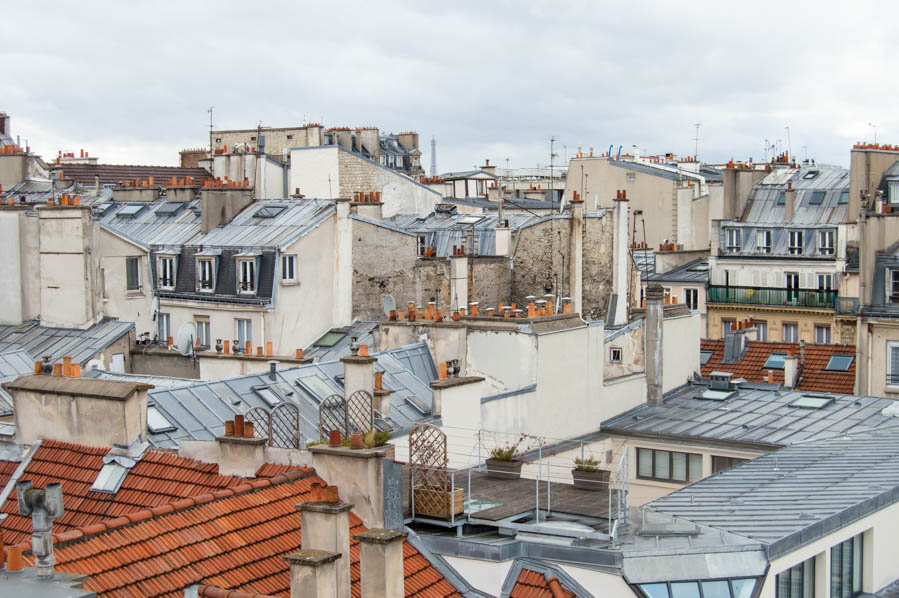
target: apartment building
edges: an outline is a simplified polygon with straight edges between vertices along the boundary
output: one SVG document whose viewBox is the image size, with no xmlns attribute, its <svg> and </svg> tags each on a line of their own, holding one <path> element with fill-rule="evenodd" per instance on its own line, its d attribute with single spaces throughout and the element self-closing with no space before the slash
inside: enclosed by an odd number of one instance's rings
<svg viewBox="0 0 899 598">
<path fill-rule="evenodd" d="M 849 171 L 839 167 L 821 165 L 793 166 L 778 165 L 753 184 L 742 215 L 738 218 L 714 222 L 709 268 L 710 276 L 707 300 L 709 338 L 720 338 L 729 333 L 735 322 L 750 319 L 758 330 L 758 340 L 769 341 L 854 344 L 855 340 L 855 298 L 844 295 L 854 287 L 848 256 L 855 231 L 846 221 L 849 204 Z"/>
</svg>

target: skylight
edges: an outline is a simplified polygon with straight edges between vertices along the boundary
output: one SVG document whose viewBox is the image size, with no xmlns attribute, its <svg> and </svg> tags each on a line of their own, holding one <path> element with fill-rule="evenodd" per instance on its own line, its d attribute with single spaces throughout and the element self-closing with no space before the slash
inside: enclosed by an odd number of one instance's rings
<svg viewBox="0 0 899 598">
<path fill-rule="evenodd" d="M 144 209 L 145 205 L 135 204 L 127 204 L 121 208 L 117 214 L 119 217 L 128 218 L 132 218 L 142 210 Z"/>
<path fill-rule="evenodd" d="M 271 407 L 279 405 L 282 401 L 269 386 L 258 386 L 251 389 Z"/>
<path fill-rule="evenodd" d="M 838 202 L 839 205 L 843 205 L 848 204 L 849 200 L 849 191 L 845 190 L 841 192 Z"/>
<path fill-rule="evenodd" d="M 712 356 L 713 355 L 713 351 L 700 351 L 700 364 L 702 365 L 706 365 Z"/>
<path fill-rule="evenodd" d="M 784 369 L 784 363 L 786 355 L 785 353 L 771 353 L 769 357 L 765 363 L 762 369 Z"/>
<path fill-rule="evenodd" d="M 306 376 L 298 379 L 297 381 L 310 392 L 320 401 L 329 396 L 338 392 L 324 380 L 316 376 Z"/>
<path fill-rule="evenodd" d="M 166 202 L 157 208 L 155 213 L 159 216 L 160 215 L 165 216 L 172 215 L 179 211 L 184 204 L 183 202 L 170 201 L 172 202 Z"/>
<path fill-rule="evenodd" d="M 335 345 L 347 335 L 345 333 L 337 331 L 329 331 L 315 342 L 312 346 L 318 347 L 329 348 Z"/>
<path fill-rule="evenodd" d="M 778 197 L 776 204 L 779 205 L 785 205 L 785 193 L 781 192 Z"/>
<path fill-rule="evenodd" d="M 176 426 L 169 421 L 156 406 L 147 406 L 147 422 L 148 430 L 152 433 L 162 433 L 177 430 Z"/>
<path fill-rule="evenodd" d="M 708 400 L 723 401 L 730 397 L 730 396 L 734 394 L 734 391 L 726 390 L 727 391 L 721 390 L 705 389 L 697 398 Z"/>
<path fill-rule="evenodd" d="M 465 225 L 474 224 L 480 222 L 483 218 L 483 216 L 469 215 L 470 216 L 465 216 L 461 218 L 456 222 L 459 224 L 467 224 Z"/>
<path fill-rule="evenodd" d="M 255 212 L 254 217 L 261 218 L 272 218 L 276 217 L 282 213 L 287 207 L 283 205 L 269 205 L 261 208 Z"/>
<path fill-rule="evenodd" d="M 118 490 L 130 470 L 114 461 L 103 465 L 90 490 L 95 491 L 115 494 Z"/>
<path fill-rule="evenodd" d="M 853 356 L 849 355 L 832 355 L 825 369 L 829 371 L 841 371 L 848 372 L 853 360 Z"/>
<path fill-rule="evenodd" d="M 814 395 L 804 395 L 791 403 L 790 406 L 809 409 L 820 409 L 828 405 L 834 401 L 833 397 Z"/>
<path fill-rule="evenodd" d="M 812 193 L 811 198 L 808 205 L 818 205 L 822 204 L 825 196 L 825 191 L 816 191 Z"/>
<path fill-rule="evenodd" d="M 93 206 L 94 211 L 101 216 L 104 215 L 107 210 L 115 204 L 112 202 L 105 202 L 98 205 Z"/>
<path fill-rule="evenodd" d="M 818 176 L 819 172 L 818 170 L 809 170 L 802 178 L 808 180 L 816 178 Z"/>
</svg>

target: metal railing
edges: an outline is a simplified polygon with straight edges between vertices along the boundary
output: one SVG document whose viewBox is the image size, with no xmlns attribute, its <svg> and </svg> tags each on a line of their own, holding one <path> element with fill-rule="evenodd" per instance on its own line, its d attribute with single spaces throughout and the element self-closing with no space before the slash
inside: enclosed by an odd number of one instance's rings
<svg viewBox="0 0 899 598">
<path fill-rule="evenodd" d="M 831 290 L 790 289 L 786 288 L 726 286 L 709 286 L 707 294 L 707 303 L 722 303 L 737 304 L 834 309 L 836 305 L 837 291 Z"/>
</svg>

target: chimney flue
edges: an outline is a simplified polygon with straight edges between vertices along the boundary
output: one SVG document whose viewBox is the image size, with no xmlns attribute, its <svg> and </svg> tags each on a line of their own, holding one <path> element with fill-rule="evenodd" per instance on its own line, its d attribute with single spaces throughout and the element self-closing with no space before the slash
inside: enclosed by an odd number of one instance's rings
<svg viewBox="0 0 899 598">
<path fill-rule="evenodd" d="M 645 365 L 647 384 L 647 401 L 652 404 L 661 405 L 663 392 L 662 368 L 663 364 L 662 337 L 664 289 L 659 283 L 652 283 L 646 289 L 646 306 Z"/>
<path fill-rule="evenodd" d="M 32 544 L 32 552 L 35 557 L 35 567 L 39 578 L 52 578 L 55 561 L 52 539 L 52 521 L 64 514 L 62 489 L 61 484 L 57 482 L 48 483 L 44 489 L 35 489 L 30 481 L 24 480 L 16 483 L 19 514 L 25 516 L 31 516 L 33 525 Z"/>
</svg>

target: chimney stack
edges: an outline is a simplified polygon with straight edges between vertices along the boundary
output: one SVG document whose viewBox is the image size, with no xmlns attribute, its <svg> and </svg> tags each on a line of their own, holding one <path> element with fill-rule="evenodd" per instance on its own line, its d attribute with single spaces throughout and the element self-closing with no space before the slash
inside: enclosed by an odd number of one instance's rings
<svg viewBox="0 0 899 598">
<path fill-rule="evenodd" d="M 334 596 L 341 598 L 350 598 L 350 556 L 349 513 L 354 505 L 339 501 L 336 487 L 323 486 L 313 482 L 312 487 L 314 500 L 297 505 L 297 509 L 301 512 L 302 526 L 302 551 L 317 550 L 339 555 L 337 559 L 332 561 L 336 564 L 336 592 L 318 596 L 322 598 Z M 305 594 L 294 594 L 292 586 L 291 596 L 299 596 Z"/>
<path fill-rule="evenodd" d="M 225 434 L 216 438 L 216 443 L 218 447 L 218 455 L 219 473 L 223 475 L 234 475 L 249 478 L 255 477 L 256 473 L 265 462 L 265 451 L 266 437 L 255 437 L 254 425 L 245 419 L 243 415 L 236 415 L 233 421 L 225 421 Z"/>
<path fill-rule="evenodd" d="M 791 354 L 784 357 L 784 387 L 788 389 L 793 389 L 798 381 L 799 367 L 799 360 L 797 356 Z"/>
<path fill-rule="evenodd" d="M 384 529 L 373 529 L 354 536 L 360 542 L 361 598 L 402 598 L 404 594 L 403 541 L 406 535 L 404 532 Z"/>
<path fill-rule="evenodd" d="M 60 483 L 56 482 L 48 483 L 44 489 L 33 488 L 32 483 L 26 479 L 16 483 L 19 514 L 23 516 L 31 516 L 33 527 L 32 541 L 31 545 L 38 577 L 46 579 L 52 578 L 55 561 L 52 538 L 52 520 L 64 515 L 62 488 Z"/>
<path fill-rule="evenodd" d="M 787 189 L 784 193 L 785 197 L 785 219 L 788 221 L 792 220 L 796 207 L 797 195 L 796 191 L 792 189 L 792 183 L 789 181 Z"/>
<path fill-rule="evenodd" d="M 355 338 L 351 348 L 351 355 L 341 358 L 344 365 L 344 397 L 348 400 L 356 391 L 364 391 L 373 397 L 374 391 L 374 364 L 378 358 L 368 355 L 368 345 L 360 345 L 356 348 Z"/>
<path fill-rule="evenodd" d="M 659 283 L 652 283 L 647 287 L 645 295 L 646 299 L 645 344 L 645 365 L 647 389 L 647 402 L 656 405 L 661 405 L 663 392 L 663 356 L 662 337 L 664 289 Z"/>
<path fill-rule="evenodd" d="M 628 288 L 628 263 L 629 259 L 628 244 L 628 212 L 629 202 L 626 195 L 626 190 L 619 190 L 614 203 L 615 208 L 614 219 L 615 233 L 613 239 L 613 289 L 614 305 L 610 305 L 609 321 L 607 325 L 623 325 L 627 323 Z"/>
<path fill-rule="evenodd" d="M 283 557 L 290 564 L 290 598 L 328 598 L 339 596 L 337 587 L 338 561 L 342 559 L 342 554 L 318 550 L 303 550 L 297 553 L 289 554 Z"/>
</svg>

